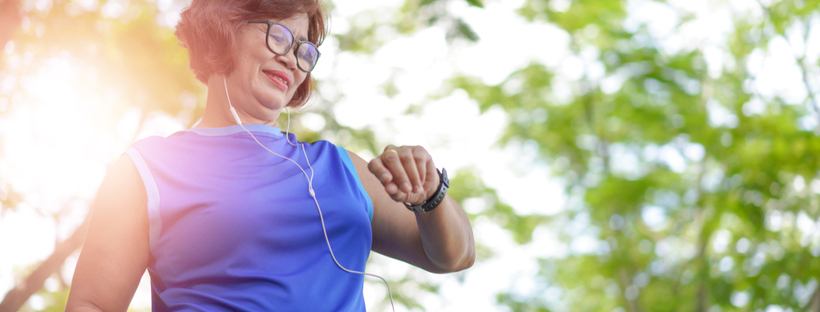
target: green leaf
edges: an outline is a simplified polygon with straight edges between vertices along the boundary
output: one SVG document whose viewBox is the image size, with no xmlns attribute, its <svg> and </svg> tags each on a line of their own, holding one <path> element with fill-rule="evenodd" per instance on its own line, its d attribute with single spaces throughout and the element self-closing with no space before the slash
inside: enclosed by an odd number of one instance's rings
<svg viewBox="0 0 820 312">
<path fill-rule="evenodd" d="M 478 7 L 480 8 L 484 8 L 482 1 L 483 0 L 465 0 L 472 6 Z"/>
</svg>

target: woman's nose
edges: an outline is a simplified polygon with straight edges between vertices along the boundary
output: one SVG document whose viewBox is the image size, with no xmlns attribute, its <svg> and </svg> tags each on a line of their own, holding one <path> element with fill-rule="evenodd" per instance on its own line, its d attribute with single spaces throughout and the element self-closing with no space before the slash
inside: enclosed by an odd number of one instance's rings
<svg viewBox="0 0 820 312">
<path fill-rule="evenodd" d="M 293 71 L 293 70 L 297 69 L 297 62 L 295 54 L 296 49 L 297 50 L 295 46 L 288 51 L 288 52 L 283 55 L 276 55 L 276 59 L 289 70 Z"/>
</svg>

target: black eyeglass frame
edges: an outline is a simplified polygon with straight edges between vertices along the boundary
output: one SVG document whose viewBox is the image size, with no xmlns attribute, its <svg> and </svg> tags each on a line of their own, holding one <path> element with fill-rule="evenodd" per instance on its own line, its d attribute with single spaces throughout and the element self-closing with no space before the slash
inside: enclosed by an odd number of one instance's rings
<svg viewBox="0 0 820 312">
<path fill-rule="evenodd" d="M 293 32 L 285 25 L 274 21 L 261 19 L 252 19 L 247 22 L 250 23 L 264 23 L 268 25 L 266 32 L 266 45 L 269 50 L 273 53 L 277 55 L 284 55 L 288 53 L 296 47 L 294 51 L 298 51 L 302 43 L 303 44 L 308 44 L 314 47 L 317 54 L 316 58 L 312 66 L 311 70 L 305 70 L 302 66 L 299 57 L 295 54 L 297 62 L 297 66 L 304 72 L 309 73 L 314 69 L 321 55 L 321 53 L 316 45 L 309 41 L 302 41 L 296 38 Z M 290 48 L 286 51 L 282 53 L 278 53 L 272 49 L 269 43 L 270 36 L 270 32 L 271 28 L 275 24 L 284 27 L 290 34 L 292 41 Z"/>
</svg>

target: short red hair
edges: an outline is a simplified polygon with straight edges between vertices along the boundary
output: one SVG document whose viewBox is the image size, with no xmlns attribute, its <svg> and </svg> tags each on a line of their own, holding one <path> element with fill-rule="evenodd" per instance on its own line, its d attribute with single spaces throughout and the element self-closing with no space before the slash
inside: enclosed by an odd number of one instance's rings
<svg viewBox="0 0 820 312">
<path fill-rule="evenodd" d="M 235 44 L 235 31 L 240 23 L 252 19 L 266 19 L 271 18 L 280 20 L 289 18 L 299 13 L 306 13 L 309 23 L 308 40 L 319 47 L 327 35 L 324 7 L 316 0 L 193 0 L 190 6 L 183 11 L 175 33 L 182 46 L 188 49 L 191 69 L 199 80 L 206 84 L 212 74 L 227 75 L 233 71 L 236 51 Z M 314 82 L 311 76 L 308 72 L 305 80 L 298 88 L 288 106 L 298 107 L 306 103 L 311 94 Z"/>
</svg>

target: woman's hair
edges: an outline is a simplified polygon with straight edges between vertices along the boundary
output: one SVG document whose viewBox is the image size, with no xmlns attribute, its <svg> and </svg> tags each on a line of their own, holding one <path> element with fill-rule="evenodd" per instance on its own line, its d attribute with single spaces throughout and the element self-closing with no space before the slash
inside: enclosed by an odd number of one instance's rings
<svg viewBox="0 0 820 312">
<path fill-rule="evenodd" d="M 326 36 L 324 7 L 316 0 L 193 0 L 192 5 L 183 11 L 175 33 L 182 46 L 188 49 L 190 60 L 190 67 L 198 79 L 205 84 L 212 74 L 227 75 L 233 71 L 236 53 L 235 40 L 235 31 L 240 24 L 250 19 L 264 19 L 271 18 L 279 20 L 286 19 L 300 13 L 308 14 L 308 40 L 319 47 Z M 314 82 L 311 76 L 308 72 L 305 79 L 298 88 L 288 106 L 298 107 L 306 103 L 311 94 Z"/>
</svg>

